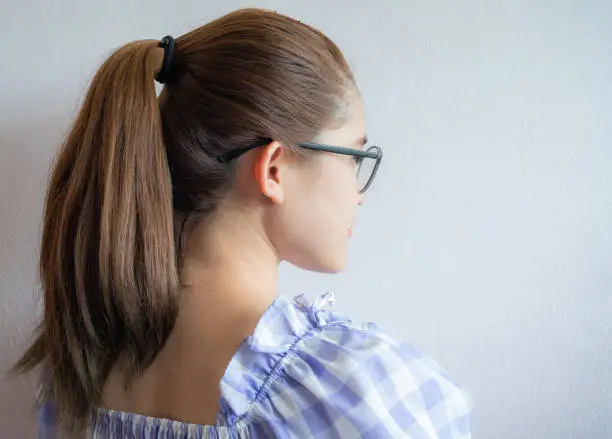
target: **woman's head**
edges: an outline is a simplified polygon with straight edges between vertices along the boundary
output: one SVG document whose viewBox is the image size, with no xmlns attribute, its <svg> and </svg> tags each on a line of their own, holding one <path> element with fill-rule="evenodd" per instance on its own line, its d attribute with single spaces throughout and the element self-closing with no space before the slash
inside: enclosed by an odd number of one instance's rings
<svg viewBox="0 0 612 439">
<path fill-rule="evenodd" d="M 42 391 L 42 398 L 52 398 L 58 407 L 59 424 L 67 430 L 82 429 L 93 407 L 99 404 L 103 386 L 111 368 L 121 356 L 126 366 L 128 380 L 148 366 L 164 344 L 176 320 L 182 251 L 192 229 L 227 208 L 249 211 L 267 235 L 279 257 L 305 268 L 322 271 L 338 271 L 344 264 L 346 243 L 361 197 L 356 189 L 354 157 L 312 151 L 295 145 L 299 142 L 317 142 L 359 149 L 365 133 L 361 101 L 351 73 L 339 49 L 319 31 L 278 13 L 241 9 L 177 38 L 167 83 L 158 101 L 153 80 L 162 65 L 163 53 L 158 41 L 148 40 L 128 44 L 111 55 L 93 79 L 80 112 L 56 160 L 46 196 L 39 271 L 46 304 L 37 339 L 15 368 L 23 372 L 41 364 L 52 372 Z M 266 139 L 271 140 L 231 162 L 220 162 L 218 156 Z"/>
<path fill-rule="evenodd" d="M 337 156 L 302 150 L 295 144 L 315 141 L 343 146 L 360 147 L 365 131 L 361 101 L 351 73 L 339 49 L 319 31 L 282 15 L 258 10 L 241 10 L 223 17 L 177 39 L 167 86 L 161 97 L 161 111 L 165 145 L 172 177 L 178 258 L 191 229 L 203 219 L 228 205 L 222 200 L 238 194 L 241 201 L 260 208 L 261 220 L 279 259 L 286 260 L 304 268 L 320 271 L 338 271 L 343 265 L 347 238 L 359 199 L 354 180 L 356 162 L 349 156 Z M 218 163 L 217 156 L 250 145 L 262 139 L 272 139 L 269 143 L 230 163 Z M 246 184 L 246 190 L 235 194 L 238 175 Z"/>
</svg>

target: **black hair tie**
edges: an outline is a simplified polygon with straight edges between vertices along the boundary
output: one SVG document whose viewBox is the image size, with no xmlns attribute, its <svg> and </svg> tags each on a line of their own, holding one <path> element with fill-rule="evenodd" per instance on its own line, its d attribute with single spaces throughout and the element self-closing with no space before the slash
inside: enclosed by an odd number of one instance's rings
<svg viewBox="0 0 612 439">
<path fill-rule="evenodd" d="M 162 66 L 161 70 L 156 74 L 155 79 L 160 83 L 164 84 L 168 81 L 170 73 L 170 68 L 175 46 L 175 40 L 171 35 L 165 36 L 160 42 L 158 46 L 164 48 L 164 54 Z"/>
</svg>

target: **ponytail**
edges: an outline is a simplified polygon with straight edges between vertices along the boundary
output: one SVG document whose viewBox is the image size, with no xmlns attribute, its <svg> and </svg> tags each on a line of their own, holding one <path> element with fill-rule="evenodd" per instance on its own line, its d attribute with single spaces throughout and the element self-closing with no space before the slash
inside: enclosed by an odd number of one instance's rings
<svg viewBox="0 0 612 439">
<path fill-rule="evenodd" d="M 58 155 L 46 195 L 39 270 L 44 298 L 44 315 L 34 342 L 14 368 L 15 372 L 26 372 L 40 365 L 50 374 L 42 388 L 41 399 L 51 399 L 57 408 L 59 426 L 67 432 L 86 429 L 90 413 L 101 401 L 104 384 L 112 367 L 120 357 L 127 371 L 128 381 L 150 364 L 165 342 L 175 322 L 178 284 L 177 263 L 173 230 L 172 185 L 163 139 L 160 113 L 153 80 L 162 63 L 163 51 L 153 39 L 131 43 L 117 50 L 102 66 L 93 79 L 79 114 Z"/>
</svg>

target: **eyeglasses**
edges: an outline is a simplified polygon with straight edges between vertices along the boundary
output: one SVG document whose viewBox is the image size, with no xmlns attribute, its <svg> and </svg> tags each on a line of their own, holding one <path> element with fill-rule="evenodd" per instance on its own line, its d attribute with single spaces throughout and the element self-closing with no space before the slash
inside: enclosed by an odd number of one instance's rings
<svg viewBox="0 0 612 439">
<path fill-rule="evenodd" d="M 301 142 L 296 145 L 302 148 L 345 155 L 353 156 L 355 160 L 358 186 L 358 192 L 363 194 L 371 185 L 378 170 L 383 156 L 383 152 L 381 148 L 377 146 L 371 146 L 364 150 L 306 142 Z M 266 138 L 246 147 L 236 149 L 228 152 L 217 157 L 218 162 L 223 163 L 229 162 L 239 157 L 245 153 L 251 150 L 271 143 L 274 139 Z"/>
</svg>

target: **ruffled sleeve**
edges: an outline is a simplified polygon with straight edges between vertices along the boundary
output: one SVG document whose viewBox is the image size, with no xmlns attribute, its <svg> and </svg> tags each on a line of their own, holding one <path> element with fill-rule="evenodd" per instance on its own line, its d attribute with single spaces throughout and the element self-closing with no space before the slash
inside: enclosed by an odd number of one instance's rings
<svg viewBox="0 0 612 439">
<path fill-rule="evenodd" d="M 306 299 L 302 296 L 296 297 L 293 301 L 283 296 L 278 296 L 259 320 L 253 334 L 245 339 L 232 358 L 220 383 L 220 410 L 217 417 L 218 425 L 233 425 L 252 415 L 265 398 L 275 375 L 286 361 L 293 347 L 316 328 L 316 309 L 321 310 L 334 296 L 329 294 L 320 297 L 316 303 L 307 309 L 299 303 L 306 304 Z"/>
<path fill-rule="evenodd" d="M 308 319 L 310 330 L 288 349 L 288 353 L 267 392 L 267 407 L 261 407 L 268 415 L 272 414 L 288 436 L 322 438 L 338 437 L 435 439 L 442 438 L 470 438 L 469 414 L 471 405 L 469 395 L 458 386 L 435 360 L 408 344 L 399 342 L 381 331 L 372 323 L 358 324 L 324 309 L 319 301 L 310 306 L 297 300 L 296 307 Z"/>
</svg>

